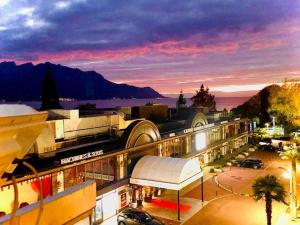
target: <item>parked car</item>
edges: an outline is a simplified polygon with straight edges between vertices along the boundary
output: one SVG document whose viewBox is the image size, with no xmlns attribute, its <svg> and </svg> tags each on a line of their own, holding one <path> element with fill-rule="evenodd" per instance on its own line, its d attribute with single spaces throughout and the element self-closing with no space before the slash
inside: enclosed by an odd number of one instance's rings
<svg viewBox="0 0 300 225">
<path fill-rule="evenodd" d="M 258 169 L 262 168 L 264 164 L 263 163 L 260 159 L 255 159 L 250 158 L 243 160 L 239 160 L 235 163 L 237 163 L 237 166 L 241 167 L 250 168 Z"/>
<path fill-rule="evenodd" d="M 273 152 L 278 151 L 279 148 L 276 147 L 270 144 L 265 144 L 267 145 L 260 145 L 259 148 L 260 150 Z"/>
<path fill-rule="evenodd" d="M 147 212 L 135 209 L 126 209 L 119 214 L 117 218 L 118 224 L 119 225 L 165 225 L 161 221 L 155 218 L 148 213 Z"/>
</svg>

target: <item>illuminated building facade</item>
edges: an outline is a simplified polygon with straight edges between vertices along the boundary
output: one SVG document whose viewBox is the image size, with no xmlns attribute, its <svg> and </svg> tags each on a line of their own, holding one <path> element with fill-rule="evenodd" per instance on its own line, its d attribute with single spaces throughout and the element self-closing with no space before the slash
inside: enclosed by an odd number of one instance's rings
<svg viewBox="0 0 300 225">
<path fill-rule="evenodd" d="M 93 220 L 101 224 L 109 224 L 116 220 L 116 214 L 131 202 L 137 202 L 140 191 L 138 186 L 130 184 L 131 175 L 138 161 L 145 155 L 154 156 L 179 158 L 195 160 L 203 167 L 221 155 L 228 154 L 248 142 L 248 125 L 246 120 L 240 119 L 226 119 L 212 120 L 207 116 L 197 110 L 186 114 L 186 118 L 175 119 L 157 123 L 141 118 L 130 118 L 120 111 L 110 111 L 85 115 L 76 110 L 54 110 L 49 112 L 47 127 L 43 129 L 29 151 L 25 160 L 32 164 L 39 172 L 43 185 L 43 197 L 53 196 L 91 179 L 95 180 L 97 194 Z M 37 201 L 40 189 L 36 187 L 36 180 L 24 166 L 18 166 L 13 173 L 19 178 L 18 184 L 20 191 L 21 202 L 31 204 Z M 0 210 L 7 214 L 11 212 L 11 204 L 13 196 L 11 192 L 12 182 L 8 179 L 1 188 L 0 199 L 7 199 L 0 202 Z M 145 187 L 143 191 L 145 198 L 158 190 Z"/>
</svg>

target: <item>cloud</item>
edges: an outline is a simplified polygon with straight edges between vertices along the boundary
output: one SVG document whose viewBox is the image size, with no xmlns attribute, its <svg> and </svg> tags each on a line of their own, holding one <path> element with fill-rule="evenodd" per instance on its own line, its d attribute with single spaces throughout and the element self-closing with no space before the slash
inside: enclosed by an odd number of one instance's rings
<svg viewBox="0 0 300 225">
<path fill-rule="evenodd" d="M 0 3 L 0 7 L 3 7 L 8 4 L 11 0 L 1 0 Z"/>
<path fill-rule="evenodd" d="M 252 51 L 256 51 L 264 49 L 276 48 L 282 46 L 284 44 L 282 40 L 265 40 L 263 41 L 251 44 L 249 48 Z"/>
<path fill-rule="evenodd" d="M 136 1 L 106 0 L 101 1 L 95 0 L 55 0 L 51 1 L 37 0 L 7 1 L 0 0 L 2 7 L 0 7 L 0 60 L 13 60 L 19 63 L 29 61 L 36 63 L 50 61 L 87 70 L 95 70 L 103 74 L 112 81 L 123 82 L 140 86 L 150 85 L 162 93 L 178 93 L 181 88 L 186 92 L 193 92 L 203 82 L 210 87 L 216 89 L 227 86 L 227 90 L 254 88 L 272 81 L 277 81 L 290 75 L 289 71 L 296 71 L 299 76 L 300 38 L 299 20 L 300 16 L 300 1 L 264 0 L 241 1 L 206 0 L 174 1 L 164 0 L 157 1 L 143 0 Z"/>
<path fill-rule="evenodd" d="M 69 7 L 70 7 L 70 2 L 64 1 L 60 1 L 55 3 L 55 7 L 59 9 L 65 9 Z"/>
<path fill-rule="evenodd" d="M 179 53 L 188 54 L 197 54 L 215 51 L 215 46 L 220 45 L 216 51 L 229 51 L 238 49 L 237 41 L 233 36 L 238 37 L 241 32 L 252 33 L 261 31 L 272 24 L 288 20 L 296 16 L 299 4 L 297 1 L 287 2 L 278 0 L 228 1 L 213 1 L 209 0 L 197 1 L 171 1 L 163 0 L 155 2 L 148 0 L 135 1 L 131 2 L 114 0 L 98 1 L 45 1 L 37 0 L 33 1 L 25 0 L 23 1 L 12 1 L 6 4 L 6 9 L 0 12 L 4 17 L 11 18 L 0 26 L 13 27 L 0 35 L 0 39 L 8 43 L 0 51 L 17 55 L 21 57 L 23 53 L 31 52 L 35 54 L 46 53 L 63 53 L 69 51 L 120 51 L 130 49 L 141 48 L 156 44 L 161 47 L 160 51 L 167 54 Z M 29 32 L 25 39 L 11 40 L 11 34 Z M 169 41 L 190 41 L 181 46 L 162 46 Z M 232 46 L 222 46 L 223 38 L 226 33 L 231 35 L 227 43 L 233 43 Z M 16 11 L 23 11 L 22 15 L 14 15 Z M 53 10 L 53 6 L 57 8 L 62 10 Z M 28 32 L 28 27 L 33 30 Z M 23 26 L 19 24 L 23 20 Z"/>
</svg>

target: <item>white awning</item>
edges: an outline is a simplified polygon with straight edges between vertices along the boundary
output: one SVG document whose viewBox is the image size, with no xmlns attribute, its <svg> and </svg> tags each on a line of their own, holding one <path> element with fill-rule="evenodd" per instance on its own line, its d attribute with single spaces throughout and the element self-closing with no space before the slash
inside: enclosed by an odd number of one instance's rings
<svg viewBox="0 0 300 225">
<path fill-rule="evenodd" d="M 166 157 L 150 156 L 144 156 L 139 160 L 135 166 L 132 174 L 130 179 L 130 183 L 133 184 L 145 186 L 149 186 L 168 189 L 175 190 L 179 190 L 197 180 L 203 176 L 200 165 L 198 160 L 192 160 L 177 158 Z"/>
</svg>

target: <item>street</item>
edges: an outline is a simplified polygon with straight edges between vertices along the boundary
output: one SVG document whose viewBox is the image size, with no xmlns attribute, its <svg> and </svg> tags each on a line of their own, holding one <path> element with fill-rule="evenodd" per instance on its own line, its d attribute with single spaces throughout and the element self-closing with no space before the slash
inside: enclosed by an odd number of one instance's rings
<svg viewBox="0 0 300 225">
<path fill-rule="evenodd" d="M 192 224 L 215 225 L 241 225 L 259 225 L 266 224 L 265 205 L 264 201 L 256 202 L 252 197 L 247 196 L 251 194 L 251 187 L 253 182 L 256 178 L 270 174 L 277 176 L 282 184 L 283 184 L 287 193 L 286 201 L 289 202 L 289 180 L 283 177 L 284 168 L 288 168 L 289 165 L 287 161 L 280 159 L 277 153 L 265 152 L 258 151 L 251 154 L 251 157 L 255 157 L 261 159 L 265 165 L 263 169 L 257 169 L 259 170 L 244 168 L 232 167 L 214 177 L 211 178 L 204 183 L 204 199 L 209 202 L 207 205 L 183 224 L 194 225 Z M 280 216 L 285 212 L 287 208 L 284 204 L 275 202 L 273 200 L 273 207 L 272 220 L 273 224 L 276 224 Z M 190 197 L 200 199 L 199 186 L 185 195 L 186 197 Z"/>
</svg>

